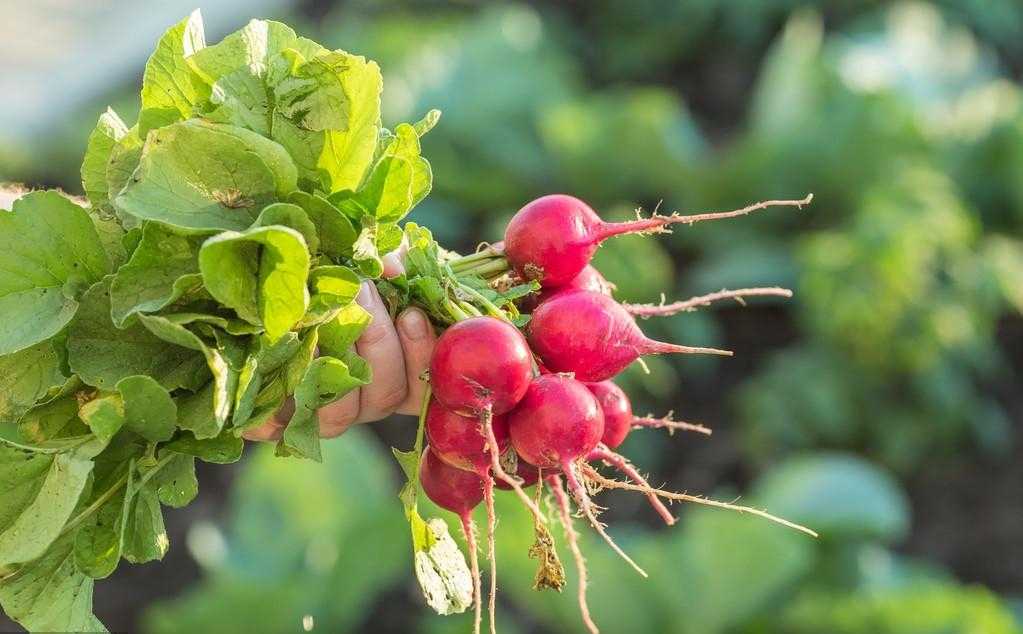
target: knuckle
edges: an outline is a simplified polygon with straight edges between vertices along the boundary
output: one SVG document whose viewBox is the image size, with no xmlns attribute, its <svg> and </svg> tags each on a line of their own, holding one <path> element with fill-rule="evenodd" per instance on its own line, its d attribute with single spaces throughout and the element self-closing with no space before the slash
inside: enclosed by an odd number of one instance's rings
<svg viewBox="0 0 1023 634">
<path fill-rule="evenodd" d="M 388 324 L 382 323 L 375 323 L 369 325 L 362 334 L 358 342 L 366 346 L 373 346 L 378 345 L 386 340 L 391 335 L 392 331 Z"/>
<path fill-rule="evenodd" d="M 369 405 L 372 410 L 383 413 L 389 413 L 394 411 L 406 400 L 408 392 L 406 384 L 403 383 L 390 386 L 371 396 Z"/>
</svg>

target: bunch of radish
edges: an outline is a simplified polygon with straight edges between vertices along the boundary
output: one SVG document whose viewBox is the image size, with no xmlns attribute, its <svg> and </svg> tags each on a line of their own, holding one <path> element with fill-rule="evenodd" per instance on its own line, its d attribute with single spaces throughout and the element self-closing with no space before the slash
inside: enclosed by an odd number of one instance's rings
<svg viewBox="0 0 1023 634">
<path fill-rule="evenodd" d="M 509 221 L 503 241 L 450 263 L 459 274 L 476 274 L 497 285 L 534 280 L 540 289 L 517 302 L 523 311 L 532 311 L 521 330 L 501 312 L 459 320 L 442 333 L 430 365 L 431 396 L 422 416 L 428 444 L 420 462 L 420 481 L 430 500 L 460 517 L 471 560 L 475 591 L 476 631 L 480 628 L 482 605 L 476 541 L 471 511 L 482 502 L 487 509 L 490 562 L 490 622 L 493 629 L 496 581 L 493 486 L 512 490 L 533 515 L 539 549 L 543 551 L 536 586 L 562 589 L 565 575 L 546 529 L 547 517 L 525 487 L 549 487 L 577 567 L 580 609 L 588 630 L 597 632 L 585 601 L 586 571 L 571 519 L 570 498 L 591 526 L 636 570 L 646 575 L 608 536 L 588 493 L 595 488 L 622 488 L 644 493 L 657 513 L 670 525 L 676 520 L 661 499 L 703 503 L 754 513 L 807 532 L 812 532 L 761 511 L 653 488 L 626 458 L 615 451 L 634 427 L 657 427 L 709 433 L 704 427 L 666 418 L 635 417 L 628 397 L 611 379 L 643 355 L 672 353 L 732 355 L 729 351 L 659 342 L 645 336 L 634 319 L 690 310 L 719 299 L 761 295 L 791 295 L 785 288 L 761 288 L 725 291 L 673 304 L 623 306 L 612 297 L 613 286 L 589 263 L 602 240 L 621 234 L 664 232 L 669 225 L 738 216 L 773 205 L 799 206 L 810 201 L 768 201 L 735 211 L 691 216 L 661 215 L 624 223 L 606 223 L 584 202 L 568 195 L 551 195 L 529 202 Z M 615 481 L 596 470 L 598 462 L 617 470 L 627 481 Z"/>
</svg>

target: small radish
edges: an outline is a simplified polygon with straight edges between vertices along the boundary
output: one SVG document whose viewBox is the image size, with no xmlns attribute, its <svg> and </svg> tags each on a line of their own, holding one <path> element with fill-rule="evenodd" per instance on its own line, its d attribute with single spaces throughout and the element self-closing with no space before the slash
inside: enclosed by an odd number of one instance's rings
<svg viewBox="0 0 1023 634">
<path fill-rule="evenodd" d="M 570 195 L 557 194 L 541 197 L 527 204 L 519 210 L 507 225 L 504 243 L 506 256 L 517 273 L 525 279 L 539 281 L 545 286 L 557 286 L 567 284 L 590 262 L 601 241 L 616 235 L 665 231 L 668 225 L 679 223 L 692 224 L 699 221 L 739 216 L 774 205 L 801 206 L 810 202 L 812 195 L 800 201 L 765 201 L 735 211 L 683 216 L 655 216 L 630 222 L 610 223 L 604 221 L 584 202 Z"/>
<path fill-rule="evenodd" d="M 612 378 L 641 356 L 649 354 L 678 353 L 704 353 L 731 356 L 731 352 L 717 349 L 682 346 L 648 339 L 641 331 L 632 317 L 612 298 L 590 291 L 573 291 L 557 295 L 539 306 L 533 313 L 527 328 L 529 343 L 545 367 L 552 372 L 571 372 L 577 379 L 588 382 L 598 382 Z"/>
<path fill-rule="evenodd" d="M 603 417 L 596 399 L 583 383 L 563 375 L 548 374 L 534 378 L 520 404 L 509 414 L 509 430 L 513 446 L 520 457 L 538 468 L 560 470 L 566 479 L 569 489 L 578 501 L 581 509 L 591 524 L 610 546 L 642 575 L 647 576 L 611 539 L 595 516 L 587 491 L 576 475 L 577 463 L 584 461 L 598 444 L 603 433 Z"/>
<path fill-rule="evenodd" d="M 478 419 L 461 416 L 444 407 L 437 399 L 432 398 L 428 407 L 425 420 L 425 431 L 432 452 L 447 464 L 456 468 L 474 472 L 482 478 L 490 478 L 491 464 L 487 441 Z M 507 424 L 505 416 L 493 416 L 492 423 L 496 440 L 502 453 L 506 450 L 509 444 Z"/>
<path fill-rule="evenodd" d="M 603 417 L 597 400 L 584 384 L 566 376 L 549 374 L 534 378 L 521 402 L 508 416 L 509 431 L 512 443 L 519 457 L 537 468 L 559 470 L 590 453 L 600 441 L 603 431 Z"/>
<path fill-rule="evenodd" d="M 517 481 L 506 473 L 500 463 L 500 444 L 494 431 L 493 418 L 509 411 L 522 399 L 534 374 L 532 354 L 524 337 L 512 324 L 493 317 L 474 317 L 455 323 L 440 336 L 435 346 L 430 365 L 430 383 L 437 400 L 455 413 L 476 417 L 488 446 L 492 472 L 495 477 L 511 486 L 519 498 L 529 509 L 537 523 L 544 524 L 543 515 L 536 504 L 523 490 Z"/>
<path fill-rule="evenodd" d="M 608 448 L 615 449 L 621 444 L 632 429 L 640 427 L 659 428 L 666 428 L 672 431 L 679 429 L 711 435 L 711 430 L 701 425 L 672 420 L 670 416 L 659 418 L 634 416 L 630 400 L 621 388 L 610 380 L 585 384 L 597 399 L 604 416 L 604 431 L 601 441 Z"/>
<path fill-rule="evenodd" d="M 615 286 L 607 281 L 599 271 L 591 265 L 587 265 L 581 272 L 564 285 L 555 287 L 544 287 L 537 293 L 527 296 L 521 303 L 521 308 L 527 312 L 531 312 L 541 303 L 560 293 L 572 290 L 586 290 L 600 293 L 611 296 Z"/>
<path fill-rule="evenodd" d="M 527 342 L 513 325 L 493 317 L 474 317 L 456 323 L 445 331 L 437 341 L 430 364 L 430 380 L 434 395 L 448 408 L 463 416 L 478 416 L 486 409 L 493 415 L 504 414 L 515 406 L 527 389 L 533 374 L 531 355 Z"/>
<path fill-rule="evenodd" d="M 475 527 L 471 513 L 492 489 L 478 476 L 472 472 L 457 469 L 445 463 L 427 447 L 422 456 L 419 473 L 421 486 L 426 494 L 435 504 L 457 515 L 460 519 L 464 536 L 469 547 L 474 589 L 475 623 L 474 632 L 478 633 L 482 614 L 481 585 Z"/>
</svg>

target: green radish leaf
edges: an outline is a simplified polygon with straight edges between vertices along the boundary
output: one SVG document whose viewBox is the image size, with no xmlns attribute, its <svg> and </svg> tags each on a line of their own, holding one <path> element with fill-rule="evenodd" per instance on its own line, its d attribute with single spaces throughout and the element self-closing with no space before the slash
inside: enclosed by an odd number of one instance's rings
<svg viewBox="0 0 1023 634">
<path fill-rule="evenodd" d="M 81 175 L 84 192 L 92 207 L 98 210 L 112 211 L 107 173 L 107 168 L 114 145 L 128 133 L 128 129 L 124 123 L 112 109 L 108 108 L 100 117 L 95 128 L 89 137 L 81 169 Z"/>
<path fill-rule="evenodd" d="M 197 458 L 207 463 L 222 464 L 229 464 L 238 461 L 241 457 L 244 447 L 244 441 L 228 432 L 223 433 L 216 437 L 207 439 L 200 439 L 187 432 L 164 446 L 165 450 Z"/>
<path fill-rule="evenodd" d="M 40 557 L 57 538 L 76 507 L 92 471 L 93 463 L 85 454 L 82 441 L 68 445 L 67 450 L 28 447 L 0 439 L 0 486 L 4 491 L 4 503 L 0 509 L 0 566 L 28 562 Z"/>
<path fill-rule="evenodd" d="M 319 357 L 311 362 L 295 391 L 295 411 L 284 432 L 282 443 L 288 454 L 317 461 L 322 460 L 319 435 L 318 409 L 338 400 L 357 387 L 368 384 L 371 380 L 370 367 L 361 357 L 351 352 L 344 361 L 331 357 Z"/>
<path fill-rule="evenodd" d="M 316 227 L 312 222 L 302 207 L 291 203 L 276 203 L 267 206 L 259 215 L 254 226 L 268 226 L 277 225 L 287 227 L 299 232 L 303 237 L 310 253 L 319 253 L 319 240 Z"/>
<path fill-rule="evenodd" d="M 142 108 L 174 108 L 184 117 L 190 117 L 194 106 L 204 98 L 203 83 L 184 59 L 205 48 L 204 32 L 201 13 L 197 10 L 167 31 L 162 37 L 145 67 L 141 97 Z"/>
<path fill-rule="evenodd" d="M 125 224 L 127 229 L 138 224 L 137 220 L 130 216 L 125 216 L 118 211 L 114 202 L 132 176 L 139 163 L 142 153 L 143 141 L 138 132 L 138 127 L 134 126 L 112 145 L 106 167 L 106 172 L 108 199 L 122 221 L 131 221 Z"/>
<path fill-rule="evenodd" d="M 146 375 L 155 379 L 169 391 L 183 386 L 194 390 L 197 382 L 201 385 L 205 374 L 203 358 L 192 350 L 164 341 L 138 323 L 122 330 L 116 328 L 111 320 L 110 287 L 112 278 L 108 277 L 95 285 L 82 297 L 82 305 L 68 335 L 68 360 L 71 368 L 85 383 L 101 389 L 112 390 L 121 379 L 136 375 Z"/>
<path fill-rule="evenodd" d="M 200 251 L 200 268 L 206 288 L 219 302 L 236 311 L 241 318 L 256 324 L 263 324 L 270 341 L 275 341 L 295 326 L 305 313 L 310 298 L 306 286 L 310 260 L 306 244 L 300 233 L 286 227 L 274 226 L 270 227 L 256 227 L 242 233 L 224 232 L 206 241 Z"/>
<path fill-rule="evenodd" d="M 211 381 L 195 393 L 182 395 L 175 397 L 176 406 L 178 411 L 178 426 L 185 430 L 189 430 L 201 438 L 212 438 L 218 436 L 224 425 L 218 420 L 217 413 L 219 404 L 215 405 L 215 395 L 218 391 L 216 384 Z"/>
<path fill-rule="evenodd" d="M 79 403 L 75 394 L 66 394 L 42 404 L 34 408 L 25 414 L 19 425 L 19 432 L 22 437 L 34 443 L 44 443 L 60 439 L 78 437 L 89 433 L 89 429 L 79 417 Z"/>
<path fill-rule="evenodd" d="M 74 535 L 68 535 L 54 543 L 44 555 L 32 563 L 27 569 L 11 579 L 0 584 L 0 604 L 6 614 L 30 631 L 37 632 L 105 632 L 106 630 L 92 613 L 92 604 L 94 580 L 81 572 L 76 566 L 74 551 Z"/>
<path fill-rule="evenodd" d="M 322 266 L 312 270 L 310 274 L 310 285 L 313 290 L 308 311 L 298 325 L 300 329 L 325 323 L 333 319 L 341 310 L 354 302 L 361 286 L 361 281 L 358 275 L 349 268 L 340 266 Z"/>
<path fill-rule="evenodd" d="M 10 355 L 0 356 L 0 423 L 17 423 L 35 404 L 52 390 L 64 384 L 66 380 L 61 365 L 61 359 L 53 341 L 45 341 Z"/>
<path fill-rule="evenodd" d="M 140 139 L 145 139 L 150 131 L 156 129 L 182 121 L 184 118 L 180 112 L 173 108 L 145 108 L 140 111 L 137 123 L 135 127 L 138 135 Z"/>
<path fill-rule="evenodd" d="M 410 196 L 408 207 L 399 212 L 398 216 L 381 216 L 379 206 L 377 216 L 381 220 L 399 220 L 428 195 L 432 188 L 432 169 L 428 161 L 421 156 L 421 146 L 419 140 L 420 135 L 412 124 L 403 123 L 398 125 L 395 129 L 393 138 L 385 148 L 382 157 L 374 169 L 374 173 L 390 157 L 399 158 L 408 162 L 411 169 Z M 373 182 L 372 175 L 369 182 Z"/>
<path fill-rule="evenodd" d="M 168 454 L 173 454 L 169 461 L 152 479 L 152 484 L 156 487 L 158 497 L 161 503 L 172 508 L 181 508 L 190 503 L 198 494 L 198 483 L 195 470 L 195 456 L 165 450 L 161 455 L 161 459 Z"/>
<path fill-rule="evenodd" d="M 323 355 L 343 358 L 372 320 L 370 313 L 356 303 L 352 303 L 340 310 L 334 318 L 320 325 L 318 329 L 319 348 Z"/>
<path fill-rule="evenodd" d="M 181 326 L 204 324 L 214 327 L 234 336 L 257 335 L 262 333 L 262 328 L 248 322 L 232 317 L 223 317 L 216 315 L 200 313 L 183 312 L 185 313 L 164 313 L 159 316 Z"/>
<path fill-rule="evenodd" d="M 252 224 L 261 208 L 295 190 L 297 176 L 294 163 L 281 146 L 251 131 L 235 126 L 211 123 L 196 119 L 173 124 L 150 132 L 142 152 L 138 168 L 115 199 L 114 206 L 119 212 L 144 220 L 155 220 L 177 227 L 202 230 L 243 229 Z"/>
<path fill-rule="evenodd" d="M 169 544 L 157 490 L 151 483 L 131 477 L 128 482 L 126 495 L 130 500 L 130 507 L 127 513 L 124 527 L 123 550 L 123 557 L 130 562 L 138 564 L 162 559 L 169 548 Z"/>
<path fill-rule="evenodd" d="M 141 239 L 128 262 L 117 271 L 113 278 L 110 289 L 111 314 L 115 324 L 121 328 L 131 316 L 140 312 L 156 312 L 201 287 L 202 283 L 198 265 L 199 238 L 178 233 L 166 226 L 156 223 L 148 223 L 142 228 Z"/>
<path fill-rule="evenodd" d="M 29 193 L 15 201 L 10 212 L 0 210 L 0 355 L 7 355 L 29 347 L 54 336 L 70 322 L 79 307 L 78 292 L 102 278 L 109 269 L 110 263 L 89 214 L 82 208 L 55 191 Z"/>
<path fill-rule="evenodd" d="M 215 425 L 211 428 L 196 428 L 186 427 L 183 419 L 180 426 L 193 430 L 198 436 L 216 435 L 229 418 L 234 387 L 237 381 L 237 374 L 230 365 L 226 356 L 222 350 L 208 345 L 197 335 L 187 328 L 174 320 L 172 316 L 146 315 L 140 314 L 138 317 L 143 327 L 158 338 L 174 345 L 201 352 L 213 377 L 211 397 L 212 401 L 211 411 Z"/>
<path fill-rule="evenodd" d="M 288 77 L 280 79 L 274 88 L 279 110 L 274 113 L 273 138 L 287 148 L 299 166 L 303 178 L 320 183 L 329 192 L 358 189 L 371 167 L 380 129 L 380 95 L 382 88 L 382 79 L 377 63 L 340 51 L 319 54 L 299 65 Z"/>
<path fill-rule="evenodd" d="M 250 345 L 248 353 L 240 371 L 233 418 L 236 435 L 253 426 L 252 418 L 261 394 L 264 383 L 271 382 L 274 374 L 294 357 L 304 347 L 296 333 L 290 332 L 272 344 L 264 337 L 254 340 Z M 284 390 L 282 386 L 280 390 L 282 403 Z"/>
<path fill-rule="evenodd" d="M 94 399 L 80 407 L 78 417 L 85 423 L 96 437 L 108 442 L 118 433 L 125 423 L 125 407 L 121 396 L 115 394 Z"/>
<path fill-rule="evenodd" d="M 288 200 L 304 209 L 310 219 L 316 227 L 320 241 L 320 248 L 324 254 L 334 259 L 352 255 L 353 244 L 357 238 L 357 234 L 350 220 L 339 209 L 322 197 L 301 191 L 295 191 L 289 196 Z"/>
<path fill-rule="evenodd" d="M 177 408 L 168 391 L 151 377 L 140 375 L 125 378 L 118 382 L 116 388 L 123 402 L 123 414 L 126 428 L 151 442 L 162 442 L 170 439 L 176 430 L 177 420 Z"/>
<path fill-rule="evenodd" d="M 291 27 L 279 22 L 253 19 L 241 29 L 227 36 L 219 43 L 197 50 L 192 54 L 186 55 L 188 65 L 209 83 L 214 84 L 226 75 L 240 69 L 251 69 L 254 75 L 259 76 L 265 74 L 269 58 L 288 48 L 292 48 L 298 45 L 300 39 Z M 216 92 L 211 98 L 216 102 Z"/>
<path fill-rule="evenodd" d="M 119 476 L 113 471 L 108 477 L 94 487 L 93 499 L 90 503 L 100 502 L 100 496 L 104 496 L 110 491 L 116 491 L 86 522 L 75 534 L 74 549 L 76 565 L 84 574 L 95 579 L 105 578 L 114 572 L 121 557 L 125 528 L 131 507 L 132 498 L 128 493 L 126 483 L 120 479 L 130 476 Z M 132 474 L 135 469 L 135 462 L 132 458 L 127 465 L 127 473 Z"/>
</svg>

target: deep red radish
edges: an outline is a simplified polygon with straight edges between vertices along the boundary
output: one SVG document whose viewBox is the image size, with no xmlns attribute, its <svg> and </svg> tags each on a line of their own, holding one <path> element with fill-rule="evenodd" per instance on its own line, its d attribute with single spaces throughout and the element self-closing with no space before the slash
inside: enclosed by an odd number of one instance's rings
<svg viewBox="0 0 1023 634">
<path fill-rule="evenodd" d="M 527 389 L 533 374 L 531 354 L 526 340 L 514 326 L 497 318 L 483 316 L 471 318 L 457 323 L 446 330 L 437 341 L 430 364 L 430 380 L 434 395 L 449 409 L 464 416 L 478 416 L 487 409 L 495 416 L 505 413 L 515 406 Z"/>
<path fill-rule="evenodd" d="M 630 401 L 626 394 L 617 385 L 610 381 L 603 381 L 592 383 L 586 383 L 587 388 L 594 394 L 601 408 L 604 418 L 604 431 L 601 441 L 604 446 L 611 448 L 617 448 L 624 440 L 633 427 L 633 414 Z"/>
<path fill-rule="evenodd" d="M 527 488 L 535 484 L 539 478 L 539 470 L 535 467 L 520 458 L 517 463 L 517 468 L 514 475 L 521 479 L 523 488 Z M 494 482 L 498 489 L 507 490 L 512 490 L 511 486 L 503 481 L 499 480 Z"/>
<path fill-rule="evenodd" d="M 432 452 L 446 463 L 456 468 L 473 472 L 482 477 L 490 477 L 491 461 L 486 438 L 479 419 L 461 416 L 448 409 L 434 397 L 428 407 L 425 422 L 425 430 Z M 509 441 L 506 418 L 502 415 L 493 417 L 492 422 L 495 436 L 502 453 L 508 448 Z"/>
<path fill-rule="evenodd" d="M 705 353 L 731 356 L 732 352 L 708 348 L 689 347 L 651 340 L 644 335 L 631 316 L 613 298 L 590 291 L 573 291 L 557 295 L 539 306 L 532 314 L 527 333 L 530 345 L 546 368 L 553 372 L 573 373 L 578 380 L 589 382 L 598 382 L 612 378 L 641 356 L 651 354 L 676 353 Z"/>
<path fill-rule="evenodd" d="M 674 223 L 692 224 L 699 221 L 733 217 L 775 205 L 801 206 L 810 202 L 812 195 L 800 201 L 765 201 L 735 211 L 683 216 L 677 215 L 652 217 L 628 222 L 610 223 L 604 221 L 584 202 L 570 195 L 556 194 L 539 198 L 523 206 L 509 222 L 505 234 L 505 254 L 518 274 L 527 279 L 540 281 L 544 286 L 557 286 L 566 284 L 588 264 L 600 243 L 610 237 L 623 234 L 657 232 Z"/>
<path fill-rule="evenodd" d="M 470 514 L 484 499 L 484 481 L 476 473 L 455 468 L 444 462 L 428 448 L 424 451 L 420 466 L 420 481 L 427 496 L 437 505 L 460 516 Z"/>
<path fill-rule="evenodd" d="M 508 415 L 509 429 L 513 446 L 520 458 L 541 469 L 559 469 L 566 479 L 569 489 L 592 526 L 618 554 L 644 576 L 645 572 L 615 544 L 596 517 L 586 489 L 577 476 L 577 464 L 583 462 L 598 444 L 603 433 L 603 417 L 596 399 L 583 383 L 565 375 L 549 374 L 534 378 L 520 404 Z"/>
<path fill-rule="evenodd" d="M 482 610 L 481 582 L 478 561 L 478 549 L 472 512 L 484 498 L 488 497 L 488 510 L 492 515 L 492 486 L 473 472 L 457 469 L 445 463 L 428 447 L 424 450 L 420 463 L 420 483 L 427 496 L 437 505 L 458 515 L 469 551 L 474 588 L 474 607 L 475 611 L 474 632 L 478 633 Z M 493 529 L 488 517 L 488 533 L 492 535 Z"/>
<path fill-rule="evenodd" d="M 557 470 L 587 455 L 595 448 L 603 433 L 603 416 L 596 399 L 583 383 L 563 375 L 548 374 L 534 378 L 521 402 L 508 416 L 509 430 L 513 446 L 521 459 L 539 468 Z"/>
<path fill-rule="evenodd" d="M 521 309 L 527 312 L 531 312 L 541 303 L 560 293 L 575 290 L 588 290 L 611 296 L 614 288 L 593 265 L 587 265 L 582 271 L 563 286 L 551 287 L 544 287 L 537 293 L 527 296 L 521 304 Z"/>
</svg>

